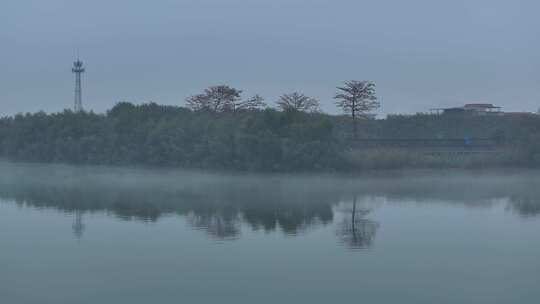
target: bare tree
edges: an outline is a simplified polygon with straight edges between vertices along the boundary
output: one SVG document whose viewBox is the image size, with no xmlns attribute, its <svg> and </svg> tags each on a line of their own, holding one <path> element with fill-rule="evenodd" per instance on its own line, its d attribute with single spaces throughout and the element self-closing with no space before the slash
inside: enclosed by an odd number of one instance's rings
<svg viewBox="0 0 540 304">
<path fill-rule="evenodd" d="M 346 114 L 351 114 L 353 122 L 353 135 L 356 140 L 357 136 L 357 117 L 365 117 L 370 112 L 380 107 L 380 105 L 375 94 L 375 83 L 368 81 L 358 81 L 352 80 L 350 81 L 346 81 L 342 87 L 337 87 L 338 91 L 335 96 L 337 106 L 341 108 Z"/>
<path fill-rule="evenodd" d="M 259 95 L 254 95 L 254 96 L 247 99 L 248 100 L 241 101 L 235 104 L 235 111 L 243 111 L 241 110 L 248 111 L 260 109 L 261 109 L 267 106 L 264 100 L 264 98 Z"/>
<path fill-rule="evenodd" d="M 225 85 L 219 85 L 217 86 L 212 86 L 204 90 L 203 93 L 191 96 L 186 99 L 187 106 L 193 110 L 200 111 L 222 112 L 229 111 L 234 111 L 236 106 L 240 99 L 240 95 L 242 91 Z"/>
<path fill-rule="evenodd" d="M 279 108 L 284 111 L 292 111 L 315 112 L 319 112 L 319 101 L 315 98 L 310 97 L 298 92 L 294 92 L 289 94 L 285 94 L 280 97 L 277 103 Z"/>
</svg>

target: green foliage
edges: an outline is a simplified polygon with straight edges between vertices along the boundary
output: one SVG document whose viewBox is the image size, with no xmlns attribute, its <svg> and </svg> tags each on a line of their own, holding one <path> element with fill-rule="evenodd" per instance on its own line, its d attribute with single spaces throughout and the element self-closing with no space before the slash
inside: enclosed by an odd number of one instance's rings
<svg viewBox="0 0 540 304">
<path fill-rule="evenodd" d="M 273 110 L 254 110 L 231 113 L 219 113 L 204 111 L 192 111 L 186 108 L 151 104 L 135 105 L 122 101 L 104 115 L 83 112 L 75 113 L 68 111 L 49 115 L 42 113 L 18 115 L 0 120 L 0 155 L 9 159 L 29 161 L 132 165 L 171 166 L 198 168 L 277 171 L 323 169 L 331 169 L 338 160 L 338 154 L 333 151 L 335 147 L 332 131 L 333 126 L 328 116 L 319 114 L 277 112 Z"/>
<path fill-rule="evenodd" d="M 422 169 L 451 168 L 462 169 L 504 167 L 513 167 L 534 164 L 523 162 L 523 155 L 517 151 L 513 150 L 506 151 L 499 153 L 480 153 L 476 154 L 444 153 L 427 153 L 419 151 L 415 151 L 399 149 L 382 149 L 378 150 L 350 151 L 344 154 L 349 168 L 358 171 L 365 170 L 388 169 L 402 169 L 411 168 Z"/>
<path fill-rule="evenodd" d="M 470 117 L 450 115 L 394 115 L 382 120 L 364 119 L 358 121 L 358 134 L 360 139 L 434 139 L 490 138 L 499 145 L 499 153 L 471 155 L 437 155 L 415 151 L 384 148 L 364 149 L 355 145 L 348 117 L 298 111 L 278 111 L 271 109 L 230 112 L 196 111 L 181 107 L 158 105 L 154 103 L 139 105 L 121 102 L 104 114 L 66 111 L 52 114 L 43 113 L 21 114 L 0 119 L 0 157 L 24 161 L 179 167 L 266 171 L 348 170 L 353 171 L 368 169 L 395 168 L 534 166 L 540 164 L 540 116 L 523 117 L 485 116 Z"/>
</svg>

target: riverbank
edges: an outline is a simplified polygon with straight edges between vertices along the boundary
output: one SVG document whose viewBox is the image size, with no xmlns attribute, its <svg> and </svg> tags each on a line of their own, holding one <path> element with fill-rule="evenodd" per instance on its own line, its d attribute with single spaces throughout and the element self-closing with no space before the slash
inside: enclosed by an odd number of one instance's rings
<svg viewBox="0 0 540 304">
<path fill-rule="evenodd" d="M 20 115 L 0 119 L 0 157 L 11 160 L 32 162 L 197 169 L 248 172 L 332 172 L 355 173 L 370 170 L 445 168 L 480 168 L 537 167 L 540 163 L 540 118 L 536 116 L 526 117 L 467 117 L 447 115 L 435 115 L 389 116 L 385 119 L 363 119 L 358 121 L 358 140 L 353 139 L 349 117 L 296 111 L 279 111 L 272 109 L 244 111 L 231 113 L 215 113 L 190 110 L 186 108 L 153 104 L 134 105 L 129 103 L 120 103 L 104 114 L 85 112 L 75 113 L 68 111 L 53 114 L 39 113 Z M 471 151 L 476 139 L 481 139 L 483 146 L 487 140 L 491 150 Z M 430 146 L 451 143 L 453 151 L 431 151 Z M 415 144 L 408 147 L 400 147 L 409 141 Z M 380 139 L 384 139 L 385 146 L 381 146 Z M 375 147 L 365 148 L 375 143 Z"/>
</svg>

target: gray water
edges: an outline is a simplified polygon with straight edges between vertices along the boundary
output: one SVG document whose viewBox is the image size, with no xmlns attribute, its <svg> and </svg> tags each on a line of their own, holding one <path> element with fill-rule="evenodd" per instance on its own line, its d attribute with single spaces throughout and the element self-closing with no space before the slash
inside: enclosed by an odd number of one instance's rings
<svg viewBox="0 0 540 304">
<path fill-rule="evenodd" d="M 408 171 L 352 177 L 325 175 L 246 175 L 185 171 L 0 163 L 0 303 L 386 303 L 540 303 L 540 172 L 527 170 L 476 172 Z"/>
</svg>

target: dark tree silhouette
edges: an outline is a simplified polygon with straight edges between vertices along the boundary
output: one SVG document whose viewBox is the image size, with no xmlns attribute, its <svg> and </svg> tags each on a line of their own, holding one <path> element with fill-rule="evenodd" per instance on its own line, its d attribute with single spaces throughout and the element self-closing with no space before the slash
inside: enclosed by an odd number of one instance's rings
<svg viewBox="0 0 540 304">
<path fill-rule="evenodd" d="M 319 112 L 319 102 L 316 98 L 310 97 L 298 92 L 292 92 L 294 93 L 285 94 L 280 97 L 277 103 L 279 108 L 284 111 L 292 111 L 313 112 Z"/>
<path fill-rule="evenodd" d="M 240 100 L 242 91 L 225 85 L 220 85 L 216 86 L 212 86 L 204 90 L 203 93 L 191 96 L 186 99 L 187 106 L 191 109 L 197 111 L 206 111 L 217 112 L 234 111 L 237 104 Z"/>
<path fill-rule="evenodd" d="M 346 81 L 342 87 L 337 87 L 338 91 L 335 96 L 337 106 L 341 108 L 344 112 L 351 115 L 353 123 L 353 137 L 357 139 L 357 118 L 366 116 L 371 111 L 380 107 L 380 105 L 375 94 L 375 83 L 368 81 L 358 81 L 352 80 L 350 81 Z"/>
</svg>

